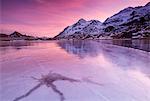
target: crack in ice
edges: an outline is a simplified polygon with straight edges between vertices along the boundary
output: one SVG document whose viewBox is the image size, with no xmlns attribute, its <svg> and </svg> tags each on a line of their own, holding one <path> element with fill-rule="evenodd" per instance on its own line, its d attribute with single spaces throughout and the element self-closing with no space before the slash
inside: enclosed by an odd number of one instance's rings
<svg viewBox="0 0 150 101">
<path fill-rule="evenodd" d="M 82 81 L 84 81 L 88 83 L 89 83 L 100 86 L 104 86 L 104 85 L 97 82 L 93 81 L 88 78 L 82 78 Z"/>
<path fill-rule="evenodd" d="M 15 98 L 13 101 L 18 101 L 28 96 L 34 91 L 36 90 L 43 85 L 46 85 L 47 87 L 51 87 L 52 90 L 59 95 L 60 101 L 64 101 L 65 99 L 65 97 L 63 93 L 59 90 L 58 89 L 56 86 L 57 85 L 52 84 L 56 81 L 63 80 L 71 82 L 80 82 L 82 81 L 98 85 L 99 86 L 103 86 L 103 85 L 97 82 L 91 80 L 87 78 L 83 78 L 82 80 L 79 80 L 67 77 L 57 73 L 53 73 L 52 71 L 47 74 L 49 75 L 42 75 L 40 79 L 33 77 L 32 77 L 33 79 L 38 80 L 39 83 L 31 89 L 26 93 L 20 96 Z"/>
<path fill-rule="evenodd" d="M 21 96 L 18 97 L 13 100 L 14 101 L 18 101 L 28 96 L 34 91 L 39 88 L 42 84 L 43 83 L 40 83 L 38 84 L 34 87 L 31 89 L 26 93 Z"/>
<path fill-rule="evenodd" d="M 73 79 L 68 77 L 63 76 L 59 74 L 51 72 L 50 71 L 48 75 L 42 75 L 41 79 L 36 79 L 38 78 L 32 77 L 32 78 L 39 81 L 40 83 L 35 86 L 26 93 L 20 96 L 15 98 L 13 101 L 18 101 L 28 96 L 34 91 L 43 85 L 46 85 L 47 87 L 51 87 L 53 91 L 59 95 L 60 99 L 60 101 L 64 101 L 65 99 L 64 94 L 60 91 L 57 89 L 56 85 L 53 84 L 53 82 L 60 80 L 66 80 L 72 82 L 80 82 L 80 80 Z"/>
</svg>

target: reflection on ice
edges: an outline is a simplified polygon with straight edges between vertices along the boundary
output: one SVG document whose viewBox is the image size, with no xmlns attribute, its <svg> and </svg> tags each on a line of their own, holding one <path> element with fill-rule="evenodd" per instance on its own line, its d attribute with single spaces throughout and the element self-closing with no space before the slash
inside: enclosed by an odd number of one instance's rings
<svg viewBox="0 0 150 101">
<path fill-rule="evenodd" d="M 62 49 L 66 49 L 64 50 L 66 51 L 70 54 L 74 54 L 80 56 L 78 57 L 83 58 L 88 55 L 91 56 L 97 56 L 98 52 L 99 52 L 96 47 L 95 44 L 92 44 L 92 41 L 87 41 L 77 40 L 73 40 L 71 41 L 58 41 L 57 43 Z M 93 45 L 95 46 L 92 46 Z"/>
<path fill-rule="evenodd" d="M 89 41 L 77 40 L 75 40 L 70 41 L 60 41 L 56 43 L 59 45 L 59 46 L 70 54 L 72 54 L 76 55 L 81 58 L 87 58 L 87 56 L 93 57 L 97 57 L 94 59 L 93 59 L 94 61 L 98 59 L 101 61 L 104 59 L 100 58 L 97 58 L 102 55 L 104 57 L 108 60 L 112 62 L 113 63 L 118 65 L 118 67 L 122 67 L 120 68 L 125 70 L 130 69 L 140 69 L 140 70 L 148 75 L 150 75 L 150 69 L 148 68 L 150 64 L 150 54 L 149 52 L 145 52 L 143 51 L 137 50 L 130 48 L 126 48 L 118 46 L 110 45 L 112 44 L 107 44 L 99 42 Z M 102 64 L 106 65 L 106 62 L 104 62 L 100 64 L 102 65 Z M 144 60 L 144 64 L 143 62 Z M 96 65 L 96 62 L 95 63 Z"/>
</svg>

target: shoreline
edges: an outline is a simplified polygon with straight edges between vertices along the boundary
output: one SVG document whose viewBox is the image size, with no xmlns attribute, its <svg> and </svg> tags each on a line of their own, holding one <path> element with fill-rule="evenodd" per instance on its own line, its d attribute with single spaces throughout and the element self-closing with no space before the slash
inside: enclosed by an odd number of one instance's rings
<svg viewBox="0 0 150 101">
<path fill-rule="evenodd" d="M 31 43 L 32 45 L 32 41 L 34 43 L 38 42 L 36 43 L 41 42 L 47 42 L 62 41 L 74 41 L 72 42 L 77 41 L 95 41 L 100 42 L 104 44 L 110 44 L 112 45 L 125 47 L 130 48 L 141 50 L 146 52 L 150 52 L 150 38 L 133 39 L 132 39 L 130 38 L 126 39 L 83 39 L 85 40 L 81 39 L 73 39 L 67 40 L 69 39 L 52 40 L 11 40 L 7 41 L 9 40 L 5 41 L 7 40 L 4 41 L 0 40 L 0 47 L 11 46 L 18 46 L 14 44 L 27 45 Z"/>
</svg>

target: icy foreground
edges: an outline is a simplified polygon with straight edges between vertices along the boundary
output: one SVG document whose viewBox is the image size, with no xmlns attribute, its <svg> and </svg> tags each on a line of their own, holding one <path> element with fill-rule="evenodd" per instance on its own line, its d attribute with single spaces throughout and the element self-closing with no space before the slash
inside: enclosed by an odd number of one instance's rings
<svg viewBox="0 0 150 101">
<path fill-rule="evenodd" d="M 56 42 L 32 42 L 27 45 L 20 45 L 5 47 L 0 47 L 1 51 L 0 63 L 1 65 L 0 77 L 1 75 L 0 84 L 0 89 L 1 101 L 150 101 L 150 70 L 149 66 L 150 60 L 150 53 L 135 49 L 118 46 L 111 45 L 93 41 L 58 41 Z"/>
</svg>

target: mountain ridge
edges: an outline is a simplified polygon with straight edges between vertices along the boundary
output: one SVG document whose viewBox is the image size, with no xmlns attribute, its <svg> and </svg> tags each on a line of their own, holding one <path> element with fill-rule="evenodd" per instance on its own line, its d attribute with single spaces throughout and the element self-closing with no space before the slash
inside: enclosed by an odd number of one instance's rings
<svg viewBox="0 0 150 101">
<path fill-rule="evenodd" d="M 56 39 L 80 39 L 93 38 L 91 39 L 98 38 L 110 39 L 115 38 L 145 38 L 150 37 L 150 2 L 144 6 L 132 7 L 128 7 L 122 10 L 110 17 L 106 19 L 103 23 L 97 20 L 93 20 L 87 21 L 86 20 L 82 18 L 78 20 L 78 22 L 70 26 L 68 26 L 60 33 L 53 38 Z"/>
<path fill-rule="evenodd" d="M 51 38 L 43 37 L 36 37 L 23 34 L 20 33 L 16 31 L 15 31 L 9 35 L 1 33 L 0 34 L 0 41 L 5 41 L 18 40 L 51 40 Z"/>
</svg>

